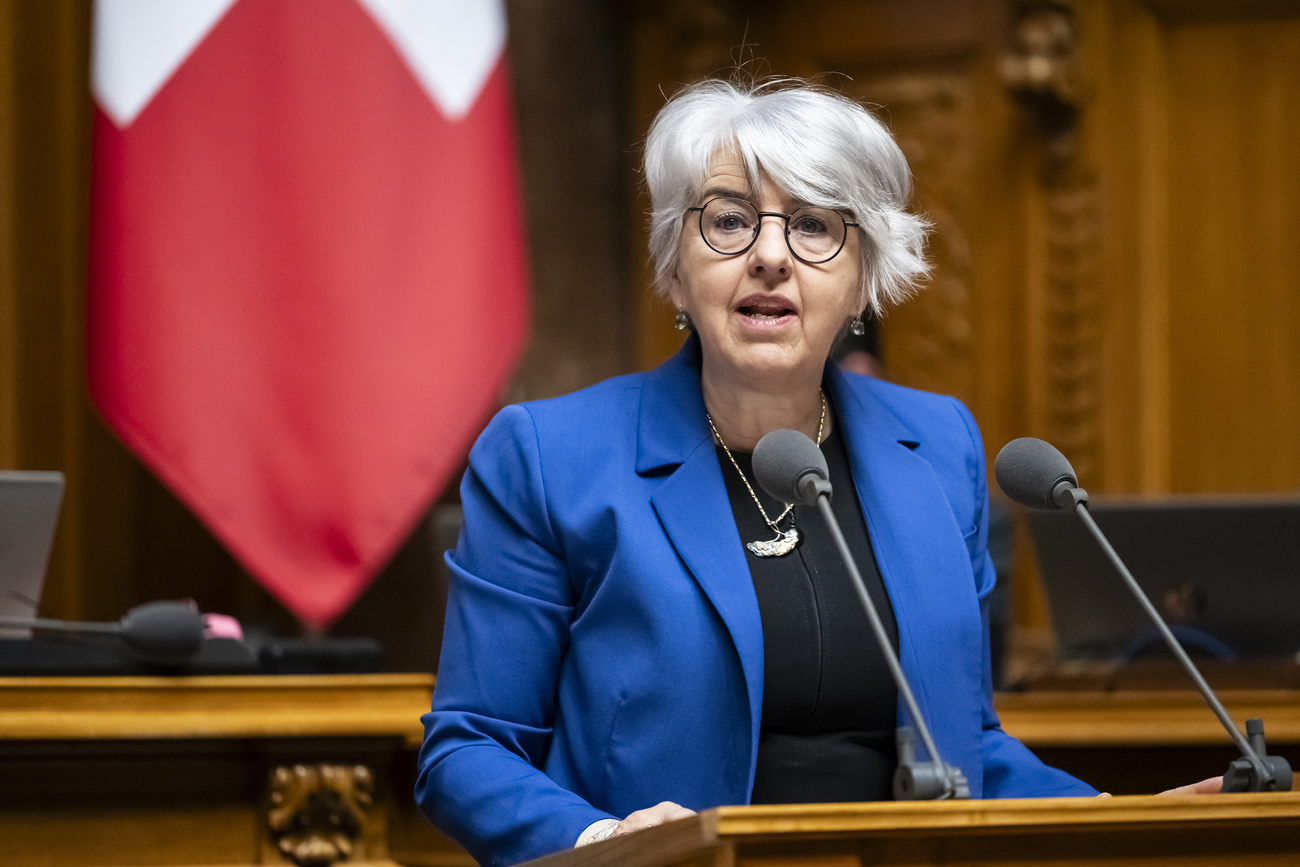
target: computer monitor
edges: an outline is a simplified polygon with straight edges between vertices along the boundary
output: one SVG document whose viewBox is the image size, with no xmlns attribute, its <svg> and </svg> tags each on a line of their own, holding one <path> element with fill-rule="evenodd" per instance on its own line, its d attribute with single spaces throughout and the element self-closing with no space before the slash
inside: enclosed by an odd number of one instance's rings
<svg viewBox="0 0 1300 867">
<path fill-rule="evenodd" d="M 1140 585 L 1190 653 L 1222 659 L 1293 659 L 1300 650 L 1300 498 L 1218 497 L 1144 499 L 1097 498 L 1089 504 L 1092 515 Z M 1132 659 L 1164 643 L 1078 516 L 1062 512 L 1029 512 L 1029 520 L 1055 632 L 1058 655 L 1063 659 Z"/>
<path fill-rule="evenodd" d="M 0 616 L 38 617 L 38 609 L 64 491 L 65 482 L 63 474 L 58 472 L 0 471 Z M 30 629 L 0 628 L 0 638 L 30 638 Z"/>
</svg>

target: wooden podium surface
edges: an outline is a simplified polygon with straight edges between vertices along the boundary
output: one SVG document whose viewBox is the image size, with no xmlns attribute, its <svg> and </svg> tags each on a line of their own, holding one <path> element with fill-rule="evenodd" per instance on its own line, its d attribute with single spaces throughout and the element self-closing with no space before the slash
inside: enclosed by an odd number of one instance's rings
<svg viewBox="0 0 1300 867">
<path fill-rule="evenodd" d="M 1207 796 L 1087 798 L 955 802 L 726 807 L 624 837 L 529 862 L 530 867 L 836 867 L 951 865 L 965 867 L 1103 865 L 1118 867 L 1185 865 L 1300 865 L 1300 793 Z"/>
</svg>

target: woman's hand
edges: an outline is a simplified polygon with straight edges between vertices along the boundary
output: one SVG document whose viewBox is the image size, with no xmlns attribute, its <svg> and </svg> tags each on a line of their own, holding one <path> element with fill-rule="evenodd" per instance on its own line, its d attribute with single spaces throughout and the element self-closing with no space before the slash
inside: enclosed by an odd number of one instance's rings
<svg viewBox="0 0 1300 867">
<path fill-rule="evenodd" d="M 1206 779 L 1199 782 L 1174 788 L 1161 792 L 1156 796 L 1179 795 L 1194 795 L 1217 794 L 1221 792 L 1224 777 L 1219 776 Z M 1095 797 L 1102 798 L 1111 798 L 1111 794 L 1107 792 L 1101 792 Z"/>
<path fill-rule="evenodd" d="M 682 807 L 674 802 L 664 801 L 652 807 L 637 811 L 630 814 L 615 827 L 610 837 L 620 836 L 668 822 L 696 815 L 695 811 Z"/>
<path fill-rule="evenodd" d="M 1193 794 L 1197 795 L 1208 794 L 1216 794 L 1221 792 L 1224 777 L 1219 776 L 1206 779 L 1196 783 L 1182 786 L 1161 792 L 1159 795 L 1184 795 Z"/>
</svg>

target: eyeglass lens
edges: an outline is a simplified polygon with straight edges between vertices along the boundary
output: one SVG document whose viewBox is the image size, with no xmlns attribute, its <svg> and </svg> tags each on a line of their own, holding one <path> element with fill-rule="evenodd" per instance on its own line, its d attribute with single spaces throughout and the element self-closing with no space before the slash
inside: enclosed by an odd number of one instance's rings
<svg viewBox="0 0 1300 867">
<path fill-rule="evenodd" d="M 730 198 L 715 198 L 706 203 L 701 213 L 700 229 L 706 243 L 717 252 L 730 255 L 742 252 L 750 246 L 757 237 L 760 218 L 758 211 L 747 201 Z M 786 237 L 791 250 L 796 256 L 814 263 L 833 258 L 844 244 L 846 231 L 845 219 L 839 213 L 831 209 L 816 207 L 803 207 L 789 215 L 786 221 Z"/>
</svg>

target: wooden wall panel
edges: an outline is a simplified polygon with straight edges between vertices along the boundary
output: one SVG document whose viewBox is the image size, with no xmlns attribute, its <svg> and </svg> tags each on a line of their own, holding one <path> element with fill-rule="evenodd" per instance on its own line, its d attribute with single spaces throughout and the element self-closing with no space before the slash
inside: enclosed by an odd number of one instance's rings
<svg viewBox="0 0 1300 867">
<path fill-rule="evenodd" d="M 1080 156 L 1098 173 L 1104 229 L 1100 243 L 1098 292 L 1101 298 L 1099 453 L 1098 481 L 1088 483 L 1094 491 L 1166 491 L 1169 484 L 1169 383 L 1168 176 L 1164 168 L 1169 144 L 1165 105 L 1167 101 L 1167 64 L 1161 23 L 1144 3 L 1093 3 L 1080 6 L 1080 64 L 1088 92 L 1080 113 Z"/>
<path fill-rule="evenodd" d="M 1290 19 L 1174 23 L 1168 30 L 1169 96 L 1169 223 L 1171 327 L 1171 488 L 1182 491 L 1300 489 L 1300 450 L 1295 436 L 1300 427 L 1300 173 L 1296 157 L 1300 131 L 1300 12 Z"/>
<path fill-rule="evenodd" d="M 1299 272 L 1286 239 L 1298 231 L 1295 203 L 1300 187 L 1286 156 L 1296 123 L 1296 33 L 1300 4 L 1276 2 L 1211 3 L 1194 0 L 1098 0 L 1078 4 L 1080 62 L 1086 84 L 1079 121 L 1079 163 L 1098 174 L 1103 232 L 1100 253 L 1101 399 L 1098 405 L 1099 442 L 1095 492 L 1287 491 L 1300 485 L 1289 429 L 1296 423 L 1298 371 L 1290 349 Z"/>
</svg>

